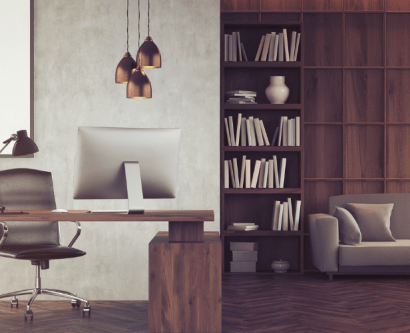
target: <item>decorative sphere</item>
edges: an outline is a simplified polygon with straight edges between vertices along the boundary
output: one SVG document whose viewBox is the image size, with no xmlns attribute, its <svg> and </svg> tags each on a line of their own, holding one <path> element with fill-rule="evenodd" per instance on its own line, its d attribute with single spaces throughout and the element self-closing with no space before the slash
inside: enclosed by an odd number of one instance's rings
<svg viewBox="0 0 410 333">
<path fill-rule="evenodd" d="M 290 266 L 289 262 L 288 261 L 280 260 L 278 261 L 273 261 L 271 265 L 272 269 L 276 272 L 274 273 L 285 273 L 289 270 Z"/>
</svg>

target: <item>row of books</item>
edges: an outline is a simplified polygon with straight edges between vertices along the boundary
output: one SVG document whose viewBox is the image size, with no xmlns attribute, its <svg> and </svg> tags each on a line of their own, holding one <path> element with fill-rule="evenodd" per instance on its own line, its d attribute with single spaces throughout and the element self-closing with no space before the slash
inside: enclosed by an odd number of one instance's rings
<svg viewBox="0 0 410 333">
<path fill-rule="evenodd" d="M 298 231 L 300 218 L 301 200 L 296 200 L 296 206 L 293 212 L 292 205 L 292 201 L 290 197 L 286 202 L 275 201 L 272 218 L 272 230 L 282 231 Z"/>
<path fill-rule="evenodd" d="M 286 158 L 282 158 L 280 168 L 278 166 L 276 154 L 269 161 L 264 158 L 255 161 L 253 173 L 251 179 L 251 160 L 246 159 L 246 155 L 243 155 L 241 169 L 239 176 L 239 168 L 237 158 L 233 158 L 232 160 L 224 160 L 224 187 L 229 188 L 231 183 L 232 188 L 284 188 L 286 164 Z"/>
<path fill-rule="evenodd" d="M 258 230 L 259 226 L 254 223 L 250 222 L 235 222 L 230 225 L 228 225 L 227 230 L 231 230 L 244 231 Z"/>
<path fill-rule="evenodd" d="M 256 272 L 256 266 L 258 254 L 258 242 L 230 242 L 230 249 L 232 252 L 232 260 L 230 263 L 230 272 Z"/>
<path fill-rule="evenodd" d="M 258 104 L 255 100 L 257 93 L 254 91 L 237 90 L 233 91 L 227 91 L 226 93 L 227 99 L 226 103 L 231 104 Z"/>
<path fill-rule="evenodd" d="M 233 117 L 229 116 L 224 118 L 228 146 L 239 146 L 239 142 L 241 146 L 276 146 L 274 145 L 283 146 L 300 146 L 300 117 L 293 118 L 289 118 L 286 116 L 282 116 L 279 125 L 276 129 L 271 141 L 270 142 L 262 119 L 251 117 L 243 118 L 241 113 L 239 113 L 236 128 L 236 134 L 235 134 Z"/>
<path fill-rule="evenodd" d="M 291 34 L 291 40 L 289 43 L 287 29 L 284 28 L 281 33 L 272 32 L 262 36 L 254 61 L 297 61 L 301 36 L 302 35 L 294 30 Z M 240 32 L 234 32 L 231 34 L 225 34 L 225 46 L 224 61 L 248 61 L 244 46 L 240 39 Z"/>
</svg>

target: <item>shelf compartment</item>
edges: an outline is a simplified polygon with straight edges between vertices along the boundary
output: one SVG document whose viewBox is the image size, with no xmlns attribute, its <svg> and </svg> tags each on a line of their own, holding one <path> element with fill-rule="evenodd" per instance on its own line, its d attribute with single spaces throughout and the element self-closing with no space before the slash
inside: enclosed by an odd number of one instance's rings
<svg viewBox="0 0 410 333">
<path fill-rule="evenodd" d="M 401 180 L 396 180 L 398 181 L 387 181 L 386 184 L 386 193 L 410 193 L 410 182 L 409 180 L 405 181 Z"/>
<path fill-rule="evenodd" d="M 242 188 L 236 189 L 231 188 L 227 189 L 223 189 L 223 194 L 299 194 L 303 191 L 299 188 L 273 188 L 275 189 L 267 188 Z"/>
<path fill-rule="evenodd" d="M 408 41 L 408 32 L 410 29 L 410 13 L 386 13 L 386 46 L 387 66 L 410 66 L 410 45 Z"/>
<path fill-rule="evenodd" d="M 241 231 L 223 230 L 222 233 L 225 236 L 249 236 L 262 237 L 264 236 L 275 237 L 290 236 L 299 237 L 303 235 L 303 231 L 279 231 L 267 230 L 263 230 L 259 229 L 261 230 L 247 231 Z"/>
<path fill-rule="evenodd" d="M 226 110 L 267 110 L 276 111 L 294 109 L 301 109 L 302 105 L 297 103 L 295 104 L 271 104 L 264 103 L 260 104 L 224 104 L 223 107 Z"/>
<path fill-rule="evenodd" d="M 387 140 L 386 145 L 387 154 L 386 159 L 386 174 L 388 178 L 410 178 L 410 156 L 405 152 L 408 152 L 410 148 L 410 132 L 408 126 L 387 126 L 386 133 Z"/>
<path fill-rule="evenodd" d="M 299 146 L 262 146 L 234 146 L 236 147 L 228 146 L 223 147 L 223 148 L 225 152 L 229 152 L 233 151 L 238 152 L 250 152 L 254 151 L 267 152 L 297 152 L 302 150 L 303 149 Z"/>
<path fill-rule="evenodd" d="M 408 111 L 408 107 L 410 103 L 410 92 L 408 88 L 410 84 L 410 70 L 386 70 L 386 110 L 387 118 L 386 116 L 388 122 L 410 122 L 410 114 Z"/>
<path fill-rule="evenodd" d="M 370 181 L 366 179 L 366 180 L 359 181 L 361 180 L 350 181 L 346 181 L 345 184 L 345 194 L 365 194 L 380 193 L 384 193 L 384 182 L 382 181 Z"/>
<path fill-rule="evenodd" d="M 275 68 L 298 68 L 302 67 L 301 62 L 299 61 L 288 61 L 290 62 L 282 61 L 247 61 L 249 62 L 243 61 L 233 61 L 229 62 L 225 62 L 222 64 L 225 69 L 231 68 L 248 69 L 252 69 Z"/>
</svg>

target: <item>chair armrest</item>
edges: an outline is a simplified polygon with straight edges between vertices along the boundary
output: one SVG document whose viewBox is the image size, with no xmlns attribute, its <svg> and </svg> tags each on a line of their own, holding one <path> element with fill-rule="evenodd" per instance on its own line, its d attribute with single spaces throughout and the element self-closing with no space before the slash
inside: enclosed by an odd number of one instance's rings
<svg viewBox="0 0 410 333">
<path fill-rule="evenodd" d="M 77 229 L 76 235 L 73 238 L 69 244 L 68 247 L 72 247 L 72 246 L 78 238 L 80 236 L 81 232 L 81 226 L 80 222 L 76 221 L 70 221 L 76 223 Z"/>
<path fill-rule="evenodd" d="M 328 214 L 310 214 L 308 217 L 309 231 L 313 262 L 314 266 L 322 272 L 338 272 L 338 256 L 339 240 L 338 219 Z"/>
<path fill-rule="evenodd" d="M 0 240 L 0 246 L 2 246 L 4 242 L 7 238 L 8 234 L 8 228 L 6 224 L 7 223 L 1 222 L 0 221 L 0 226 L 1 224 L 3 228 L 2 232 L 3 230 L 2 236 Z"/>
</svg>

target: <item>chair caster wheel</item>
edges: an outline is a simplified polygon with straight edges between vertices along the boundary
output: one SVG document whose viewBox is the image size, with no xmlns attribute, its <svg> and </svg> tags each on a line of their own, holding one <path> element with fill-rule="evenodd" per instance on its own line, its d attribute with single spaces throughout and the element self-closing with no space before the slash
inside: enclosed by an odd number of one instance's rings
<svg viewBox="0 0 410 333">
<path fill-rule="evenodd" d="M 17 309 L 18 307 L 18 299 L 17 298 L 13 298 L 11 301 L 11 308 L 15 307 L 14 306 L 14 304 Z"/>
<path fill-rule="evenodd" d="M 28 319 L 29 317 L 32 322 L 33 318 L 33 314 L 32 310 L 27 310 L 25 313 L 25 321 L 29 320 Z"/>
<path fill-rule="evenodd" d="M 90 317 L 91 312 L 91 308 L 88 303 L 84 305 L 83 310 L 83 315 L 84 317 L 87 312 Z"/>
<path fill-rule="evenodd" d="M 71 304 L 73 308 L 76 307 L 80 307 L 81 305 L 81 301 L 77 300 L 71 300 Z"/>
</svg>

